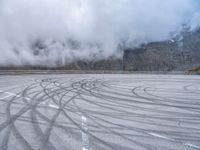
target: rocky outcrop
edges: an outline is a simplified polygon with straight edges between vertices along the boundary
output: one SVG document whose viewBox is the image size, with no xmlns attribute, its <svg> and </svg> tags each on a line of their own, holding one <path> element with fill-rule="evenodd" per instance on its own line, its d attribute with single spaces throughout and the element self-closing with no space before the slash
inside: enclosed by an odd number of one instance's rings
<svg viewBox="0 0 200 150">
<path fill-rule="evenodd" d="M 123 65 L 124 69 L 124 70 L 139 71 L 173 71 L 171 70 L 183 71 L 200 66 L 200 30 L 198 30 L 194 32 L 185 31 L 178 35 L 174 38 L 168 41 L 150 43 L 145 45 L 140 48 L 134 49 L 128 49 L 124 51 Z"/>
</svg>

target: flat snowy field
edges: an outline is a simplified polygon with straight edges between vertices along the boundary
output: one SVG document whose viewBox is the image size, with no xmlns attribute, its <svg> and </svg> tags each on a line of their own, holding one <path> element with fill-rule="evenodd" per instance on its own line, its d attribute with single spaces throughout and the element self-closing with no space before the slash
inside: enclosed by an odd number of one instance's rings
<svg viewBox="0 0 200 150">
<path fill-rule="evenodd" d="M 168 75 L 94 75 L 81 74 L 83 75 L 32 75 L 10 76 L 0 76 L 0 150 L 18 150 L 200 150 L 200 76 Z"/>
</svg>

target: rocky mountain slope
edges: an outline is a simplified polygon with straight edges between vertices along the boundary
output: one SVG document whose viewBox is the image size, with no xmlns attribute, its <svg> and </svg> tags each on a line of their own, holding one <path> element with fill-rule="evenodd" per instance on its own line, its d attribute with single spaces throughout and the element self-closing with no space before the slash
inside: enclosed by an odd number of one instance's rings
<svg viewBox="0 0 200 150">
<path fill-rule="evenodd" d="M 172 39 L 167 41 L 150 43 L 145 45 L 140 48 L 134 49 L 129 49 L 125 50 L 124 54 L 123 63 L 124 70 L 139 71 L 173 71 L 171 70 L 183 71 L 200 66 L 200 29 L 197 30 L 193 32 L 187 31 L 183 32 Z"/>
<path fill-rule="evenodd" d="M 110 57 L 107 59 L 80 60 L 69 63 L 62 65 L 58 61 L 58 65 L 53 67 L 39 66 L 33 66 L 29 65 L 23 66 L 0 66 L 0 69 L 19 69 L 17 70 L 24 69 L 33 69 L 52 70 L 56 69 L 63 70 L 114 70 L 137 71 L 187 71 L 196 68 L 200 66 L 200 29 L 193 32 L 191 32 L 188 30 L 183 31 L 181 34 L 174 36 L 174 38 L 170 40 L 161 42 L 154 42 L 144 45 L 139 48 L 133 49 L 128 49 L 124 50 L 123 58 Z M 38 42 L 34 45 L 33 49 L 37 56 L 41 50 L 46 49 Z"/>
</svg>

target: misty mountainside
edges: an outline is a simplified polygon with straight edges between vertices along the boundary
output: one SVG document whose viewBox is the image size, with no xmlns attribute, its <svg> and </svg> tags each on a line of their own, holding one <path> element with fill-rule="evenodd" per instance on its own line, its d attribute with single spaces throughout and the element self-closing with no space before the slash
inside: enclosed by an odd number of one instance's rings
<svg viewBox="0 0 200 150">
<path fill-rule="evenodd" d="M 49 69 L 56 70 L 56 69 L 61 70 L 113 70 L 136 71 L 187 71 L 195 68 L 200 66 L 200 29 L 194 31 L 186 30 L 180 33 L 175 36 L 170 40 L 159 42 L 152 42 L 147 44 L 143 44 L 140 48 L 133 48 L 125 49 L 123 54 L 119 54 L 122 56 L 114 56 L 104 57 L 101 51 L 93 53 L 88 59 L 88 57 L 84 58 L 78 57 L 79 50 L 81 47 L 79 43 L 72 40 L 67 41 L 67 43 L 60 43 L 56 41 L 53 41 L 49 43 L 46 43 L 40 40 L 35 41 L 31 45 L 32 53 L 34 57 L 45 58 L 43 59 L 39 59 L 36 63 L 32 64 L 25 61 L 22 64 L 24 65 L 12 65 L 0 66 L 0 69 L 40 69 L 45 70 Z M 71 57 L 65 57 L 62 53 L 58 54 L 60 52 L 55 50 L 58 46 L 61 45 L 63 49 L 67 48 L 70 49 L 70 53 Z M 101 47 L 98 45 L 94 45 L 94 44 L 89 47 Z M 17 54 L 20 52 L 16 51 L 14 52 Z M 52 54 L 52 49 L 55 53 Z"/>
<path fill-rule="evenodd" d="M 124 70 L 131 71 L 186 71 L 190 69 L 195 68 L 200 66 L 200 29 L 199 29 L 195 31 L 184 31 L 170 40 L 161 42 L 154 42 L 141 46 L 141 48 L 132 49 L 128 49 L 124 51 L 123 65 L 124 69 Z"/>
<path fill-rule="evenodd" d="M 156 0 L 151 1 L 143 0 L 118 0 L 113 2 L 113 0 L 47 0 L 30 0 L 26 1 L 22 0 L 1 0 L 0 5 L 0 69 L 45 69 L 82 70 L 123 70 L 123 64 L 125 70 L 167 70 L 180 69 L 186 65 L 194 64 L 197 57 L 193 45 L 198 43 L 198 33 L 193 33 L 200 25 L 200 4 L 199 0 L 166 0 L 168 1 Z M 186 32 L 182 35 L 177 35 L 186 28 L 184 27 L 190 27 L 189 31 L 193 34 Z M 150 43 L 137 50 L 135 48 L 140 46 L 144 43 Z M 125 49 L 125 61 L 123 61 L 123 53 Z M 175 37 L 171 42 L 166 40 L 170 39 Z M 130 53 L 126 49 L 131 48 Z M 194 40 L 186 40 L 192 38 Z"/>
<path fill-rule="evenodd" d="M 28 52 L 29 53 L 26 57 L 26 59 L 22 58 L 22 53 L 20 52 L 25 49 L 15 48 L 13 50 L 14 55 L 20 60 L 16 62 L 12 59 L 8 59 L 11 63 L 7 62 L 4 66 L 0 62 L 0 69 L 5 70 L 24 70 L 22 69 L 28 70 L 32 69 L 33 70 L 86 70 L 122 70 L 122 60 L 119 55 L 108 55 L 101 51 L 101 46 L 97 43 L 88 43 L 87 46 L 83 45 L 79 41 L 69 39 L 64 41 L 60 41 L 52 40 L 46 41 L 38 39 L 29 43 Z"/>
<path fill-rule="evenodd" d="M 90 52 L 86 51 L 86 53 L 89 53 L 89 56 L 84 57 L 81 53 L 80 49 L 82 49 L 82 47 L 80 43 L 74 40 L 69 40 L 65 43 L 61 43 L 63 49 L 69 49 L 69 57 L 63 57 L 62 54 L 55 54 L 55 56 L 59 56 L 55 59 L 54 64 L 51 64 L 52 60 L 50 59 L 48 63 L 48 58 L 45 63 L 43 62 L 39 64 L 42 64 L 39 66 L 35 65 L 33 66 L 27 65 L 27 68 L 31 68 L 35 69 L 39 68 L 44 69 L 50 69 L 71 70 L 121 70 L 122 68 L 122 59 L 118 57 L 114 56 L 104 56 L 102 51 L 101 50 L 101 46 L 96 43 L 89 43 L 88 45 L 89 49 L 93 49 L 97 48 L 99 49 L 98 51 Z M 44 55 L 48 56 L 50 52 L 49 45 L 43 44 L 45 43 L 39 40 L 32 45 L 32 48 L 34 55 Z M 42 66 L 44 63 L 46 65 Z"/>
</svg>

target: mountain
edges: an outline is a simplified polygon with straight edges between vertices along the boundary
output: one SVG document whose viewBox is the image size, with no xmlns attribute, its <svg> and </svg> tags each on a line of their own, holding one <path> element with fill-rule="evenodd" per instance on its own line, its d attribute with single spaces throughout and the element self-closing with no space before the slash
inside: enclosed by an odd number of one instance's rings
<svg viewBox="0 0 200 150">
<path fill-rule="evenodd" d="M 124 70 L 133 71 L 170 71 L 174 70 L 179 71 L 184 71 L 200 66 L 200 29 L 197 30 L 192 32 L 188 30 L 184 31 L 178 35 L 176 35 L 173 39 L 166 41 L 158 42 L 154 42 L 144 45 L 139 48 L 133 49 L 126 49 L 124 52 L 123 62 L 123 66 Z"/>
<path fill-rule="evenodd" d="M 139 48 L 131 48 L 124 50 L 123 58 L 115 57 L 111 57 L 104 59 L 89 59 L 91 60 L 83 59 L 77 59 L 77 61 L 70 62 L 63 64 L 59 61 L 58 61 L 56 66 L 52 67 L 47 67 L 46 65 L 42 66 L 32 65 L 29 64 L 21 66 L 1 66 L 0 69 L 28 69 L 26 70 L 32 69 L 53 70 L 57 69 L 62 70 L 113 70 L 136 71 L 188 71 L 200 67 L 200 29 L 196 29 L 198 30 L 192 32 L 189 30 L 185 30 L 179 34 L 178 34 L 171 39 L 166 41 L 147 43 L 149 44 L 144 44 Z M 40 55 L 46 49 L 45 46 L 40 43 L 42 42 L 37 42 L 33 45 L 34 55 Z M 76 49 L 77 44 L 72 43 L 72 48 Z"/>
</svg>

